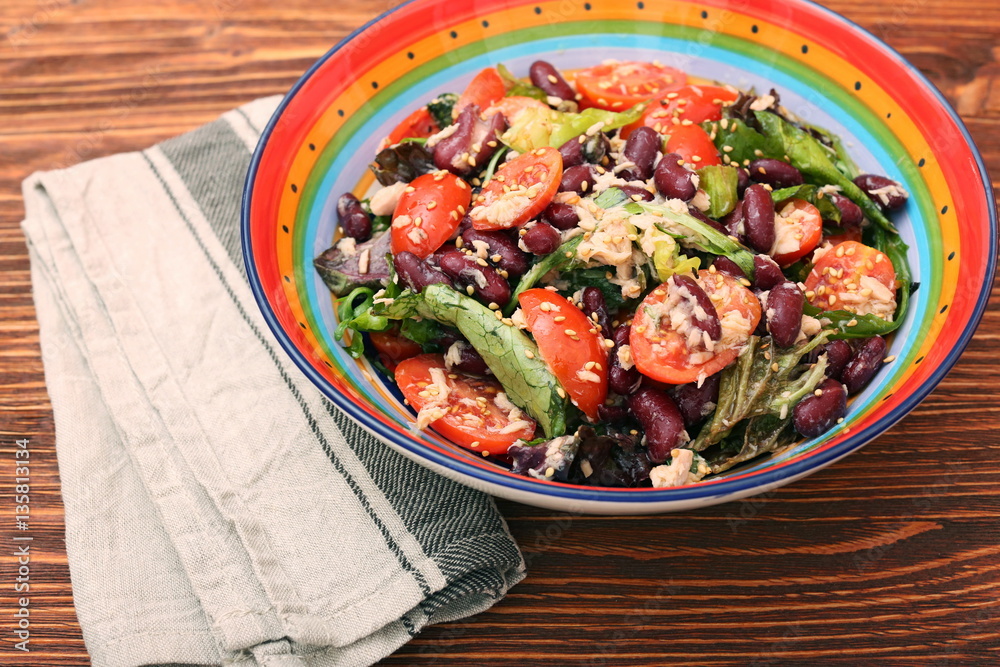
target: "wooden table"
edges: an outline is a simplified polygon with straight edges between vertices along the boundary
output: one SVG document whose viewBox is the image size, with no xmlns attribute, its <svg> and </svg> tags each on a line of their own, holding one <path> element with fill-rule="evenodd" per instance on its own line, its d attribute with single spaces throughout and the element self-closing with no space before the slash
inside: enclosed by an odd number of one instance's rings
<svg viewBox="0 0 1000 667">
<path fill-rule="evenodd" d="M 1000 664 L 1000 375 L 995 364 L 1000 318 L 995 299 L 961 362 L 926 401 L 893 430 L 843 462 L 769 495 L 701 511 L 658 517 L 572 518 L 501 501 L 499 505 L 530 562 L 530 576 L 490 611 L 464 621 L 428 629 L 385 664 L 778 664 Z M 81 665 L 89 663 L 74 612 L 66 559 L 52 416 L 45 389 L 24 241 L 18 226 L 23 214 L 19 184 L 29 173 L 122 151 L 138 149 L 208 122 L 227 109 L 257 97 L 284 92 L 314 60 L 345 34 L 393 3 L 385 0 L 342 0 L 338 2 L 239 0 L 148 2 L 133 0 L 4 0 L 0 5 L 0 405 L 0 564 L 0 664 Z M 827 4 L 887 40 L 930 77 L 960 110 L 994 174 L 1000 174 L 1000 6 L 993 0 L 904 0 L 884 9 L 869 0 L 831 0 Z M 32 653 L 12 655 L 14 439 L 30 438 L 32 466 Z"/>
</svg>

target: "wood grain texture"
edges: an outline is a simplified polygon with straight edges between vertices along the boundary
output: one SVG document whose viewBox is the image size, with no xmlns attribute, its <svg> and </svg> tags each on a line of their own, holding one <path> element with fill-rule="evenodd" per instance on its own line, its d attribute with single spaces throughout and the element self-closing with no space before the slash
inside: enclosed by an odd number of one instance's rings
<svg viewBox="0 0 1000 667">
<path fill-rule="evenodd" d="M 468 664 L 709 665 L 740 664 L 999 664 L 1000 655 L 1000 374 L 996 364 L 1000 315 L 995 298 L 963 359 L 933 394 L 903 422 L 860 452 L 794 485 L 761 497 L 695 512 L 659 517 L 568 517 L 503 501 L 499 504 L 530 563 L 530 576 L 492 610 L 461 622 L 430 628 L 384 663 L 390 665 Z M 149 3 L 136 0 L 4 0 L 0 7 L 0 388 L 0 665 L 88 665 L 74 610 L 66 559 L 52 416 L 45 390 L 24 240 L 18 225 L 24 214 L 18 185 L 29 173 L 148 145 L 208 122 L 225 110 L 259 96 L 284 92 L 314 60 L 346 33 L 394 3 L 383 0 L 348 0 L 326 4 L 303 1 L 226 0 Z M 829 0 L 827 4 L 885 39 L 928 75 L 959 108 L 994 174 L 1000 173 L 1000 6 L 990 0 L 903 0 L 888 6 L 868 0 Z M 13 440 L 31 438 L 31 653 L 13 653 Z"/>
</svg>

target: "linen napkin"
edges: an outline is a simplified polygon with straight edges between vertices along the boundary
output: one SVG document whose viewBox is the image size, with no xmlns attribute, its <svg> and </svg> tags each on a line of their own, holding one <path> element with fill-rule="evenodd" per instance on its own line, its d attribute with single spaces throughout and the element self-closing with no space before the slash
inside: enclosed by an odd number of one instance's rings
<svg viewBox="0 0 1000 667">
<path fill-rule="evenodd" d="M 259 314 L 246 281 L 239 245 L 239 197 L 252 150 L 279 98 L 269 98 L 246 105 L 197 130 L 144 151 L 107 157 L 60 171 L 35 174 L 24 182 L 25 222 L 46 379 L 55 417 L 57 450 L 66 514 L 66 541 L 77 613 L 93 664 L 120 667 L 153 664 L 308 666 L 371 664 L 395 650 L 428 624 L 460 618 L 487 609 L 524 576 L 524 560 L 490 498 L 437 476 L 396 454 L 339 412 L 285 357 Z"/>
</svg>

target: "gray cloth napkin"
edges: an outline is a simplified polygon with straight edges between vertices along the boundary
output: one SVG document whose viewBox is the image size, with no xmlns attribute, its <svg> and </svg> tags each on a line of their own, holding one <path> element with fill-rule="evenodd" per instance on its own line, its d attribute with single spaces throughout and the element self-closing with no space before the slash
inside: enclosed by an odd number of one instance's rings
<svg viewBox="0 0 1000 667">
<path fill-rule="evenodd" d="M 32 175 L 24 184 L 27 235 L 46 380 L 55 414 L 57 450 L 66 512 L 66 541 L 77 613 L 93 664 L 117 667 L 165 663 L 289 666 L 371 664 L 398 648 L 427 624 L 465 617 L 488 608 L 524 576 L 524 560 L 490 498 L 446 480 L 397 455 L 339 412 L 284 356 L 258 312 L 246 280 L 239 248 L 238 206 L 250 154 L 278 98 L 253 102 L 202 128 L 139 153 L 116 155 L 64 170 Z"/>
</svg>

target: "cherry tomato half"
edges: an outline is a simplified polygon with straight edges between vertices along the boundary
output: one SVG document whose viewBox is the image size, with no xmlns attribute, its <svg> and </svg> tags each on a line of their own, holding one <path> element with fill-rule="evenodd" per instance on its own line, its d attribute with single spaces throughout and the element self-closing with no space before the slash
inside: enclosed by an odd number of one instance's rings
<svg viewBox="0 0 1000 667">
<path fill-rule="evenodd" d="M 469 449 L 494 455 L 507 453 L 509 446 L 519 439 L 530 440 L 534 437 L 536 423 L 528 417 L 497 405 L 496 397 L 503 389 L 497 380 L 477 378 L 448 371 L 442 354 L 424 354 L 403 361 L 396 367 L 395 380 L 408 403 L 418 411 L 428 407 L 439 407 L 443 416 L 430 423 L 436 431 L 456 444 Z M 447 396 L 442 399 L 437 383 L 444 383 L 447 387 Z"/>
<path fill-rule="evenodd" d="M 397 144 L 407 138 L 425 138 L 437 133 L 440 129 L 426 106 L 415 111 L 396 126 L 383 142 L 383 147 Z"/>
<path fill-rule="evenodd" d="M 662 305 L 668 298 L 667 286 L 662 285 L 651 292 L 637 309 L 630 333 L 630 346 L 633 362 L 641 373 L 655 380 L 670 384 L 681 384 L 698 381 L 699 376 L 708 377 L 720 371 L 734 361 L 756 327 L 761 317 L 760 303 L 751 291 L 726 274 L 701 270 L 696 280 L 712 301 L 720 320 L 724 323 L 722 338 L 715 342 L 713 350 L 690 350 L 685 336 L 670 328 L 670 313 L 662 313 Z"/>
<path fill-rule="evenodd" d="M 822 218 L 818 209 L 807 201 L 800 199 L 792 199 L 784 203 L 775 218 L 776 238 L 775 246 L 771 256 L 780 267 L 788 267 L 812 251 L 820 242 L 822 235 Z"/>
<path fill-rule="evenodd" d="M 388 370 L 393 371 L 399 362 L 415 356 L 421 354 L 422 348 L 418 343 L 400 334 L 398 324 L 386 332 L 370 332 L 369 337 L 379 356 L 380 360 Z"/>
<path fill-rule="evenodd" d="M 495 68 L 488 67 L 477 74 L 460 96 L 453 109 L 453 116 L 457 118 L 462 109 L 470 104 L 476 104 L 481 110 L 486 109 L 504 97 L 506 90 L 504 82 Z"/>
<path fill-rule="evenodd" d="M 595 107 L 615 111 L 621 111 L 657 96 L 658 94 L 684 85 L 687 79 L 686 74 L 680 70 L 652 63 L 631 61 L 602 64 L 578 71 L 575 76 L 577 90 L 581 97 L 581 107 Z"/>
<path fill-rule="evenodd" d="M 806 297 L 812 305 L 825 310 L 846 310 L 861 314 L 871 313 L 889 319 L 895 311 L 896 277 L 895 270 L 888 256 L 876 249 L 854 241 L 846 241 L 827 250 L 816 263 L 805 281 Z"/>
<path fill-rule="evenodd" d="M 705 166 L 722 164 L 717 150 L 709 135 L 697 124 L 685 125 L 671 125 L 666 145 L 665 153 L 677 153 L 687 162 L 691 162 L 698 168 Z"/>
<path fill-rule="evenodd" d="M 689 120 L 694 124 L 721 119 L 723 106 L 737 99 L 737 94 L 723 87 L 704 85 L 686 85 L 659 97 L 651 103 L 639 120 L 621 129 L 620 136 L 625 139 L 636 129 L 643 126 L 651 127 L 661 134 L 669 134 L 675 125 L 674 118 L 679 123 L 684 120 Z"/>
<path fill-rule="evenodd" d="M 409 251 L 421 258 L 426 258 L 443 244 L 453 235 L 470 203 L 471 187 L 460 178 L 445 171 L 439 171 L 434 173 L 421 175 L 412 181 L 400 197 L 393 214 L 391 229 L 391 249 L 394 254 L 404 251 Z"/>
<path fill-rule="evenodd" d="M 556 148 L 544 147 L 520 155 L 503 165 L 475 199 L 470 215 L 474 229 L 485 230 L 504 229 L 523 225 L 541 213 L 550 203 L 558 188 L 563 172 L 561 155 Z"/>
<path fill-rule="evenodd" d="M 608 392 L 607 349 L 604 345 L 600 330 L 582 311 L 556 292 L 539 287 L 523 292 L 518 299 L 529 330 L 535 339 L 541 356 L 567 393 L 572 403 L 581 409 L 591 421 L 598 421 L 598 408 L 605 400 Z"/>
</svg>

